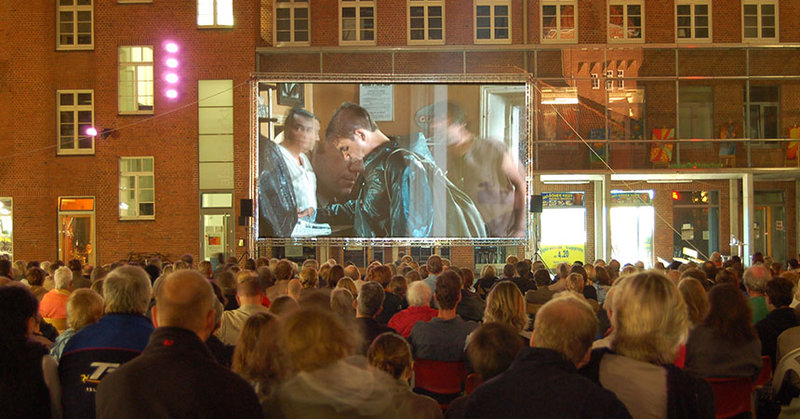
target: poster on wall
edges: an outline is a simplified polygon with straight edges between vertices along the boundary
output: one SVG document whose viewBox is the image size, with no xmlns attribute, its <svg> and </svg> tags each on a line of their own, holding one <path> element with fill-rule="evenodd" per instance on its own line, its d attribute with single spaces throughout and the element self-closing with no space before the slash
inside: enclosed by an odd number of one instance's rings
<svg viewBox="0 0 800 419">
<path fill-rule="evenodd" d="M 543 261 L 547 266 L 554 268 L 559 264 L 563 262 L 571 265 L 575 261 L 585 261 L 585 246 L 582 244 L 576 244 L 574 245 L 542 245 L 540 250 Z"/>
<path fill-rule="evenodd" d="M 388 84 L 360 84 L 359 89 L 359 104 L 369 111 L 375 121 L 394 121 L 394 101 L 393 86 Z"/>
</svg>

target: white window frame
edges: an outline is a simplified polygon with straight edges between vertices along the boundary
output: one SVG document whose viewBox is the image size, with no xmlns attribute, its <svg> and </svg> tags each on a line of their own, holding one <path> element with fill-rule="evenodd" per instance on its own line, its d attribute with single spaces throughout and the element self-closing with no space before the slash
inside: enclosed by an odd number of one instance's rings
<svg viewBox="0 0 800 419">
<path fill-rule="evenodd" d="M 57 155 L 90 155 L 95 153 L 95 136 L 89 136 L 84 133 L 81 136 L 78 114 L 81 111 L 91 111 L 92 119 L 90 127 L 94 127 L 94 99 L 93 90 L 89 89 L 82 90 L 56 90 L 56 104 L 57 108 L 56 117 L 56 127 Z M 61 112 L 71 111 L 73 114 L 73 147 L 68 149 L 61 147 Z M 87 93 L 91 94 L 91 105 L 78 105 L 78 94 L 84 94 Z M 83 149 L 78 148 L 78 143 L 81 137 L 87 138 L 91 138 L 92 143 L 92 147 Z M 73 105 L 61 105 L 60 99 L 63 94 L 73 94 Z"/>
<path fill-rule="evenodd" d="M 412 44 L 416 45 L 420 44 L 439 45 L 444 45 L 446 37 L 445 25 L 445 5 L 443 0 L 408 0 L 407 5 L 407 12 L 408 16 L 407 23 L 407 38 L 408 44 Z M 424 10 L 423 21 L 423 27 L 424 39 L 412 39 L 411 32 L 412 31 L 411 24 L 411 9 L 414 7 L 420 7 Z M 441 39 L 431 39 L 430 34 L 431 30 L 438 29 L 429 27 L 430 19 L 429 11 L 431 7 L 440 7 L 441 11 L 441 29 Z"/>
<path fill-rule="evenodd" d="M 473 30 L 474 42 L 477 44 L 510 44 L 512 39 L 512 7 L 510 0 L 475 0 L 473 7 L 473 12 L 474 16 L 473 23 L 475 29 Z M 486 39 L 479 39 L 477 31 L 478 27 L 477 22 L 478 17 L 476 8 L 480 6 L 488 6 L 490 9 L 490 38 Z M 508 13 L 507 19 L 508 23 L 507 32 L 507 38 L 495 38 L 495 31 L 500 28 L 495 27 L 495 12 L 497 6 L 503 6 L 507 7 Z"/>
<path fill-rule="evenodd" d="M 147 3 L 152 3 L 152 0 L 117 0 L 117 3 L 122 4 L 128 4 Z"/>
<path fill-rule="evenodd" d="M 746 43 L 749 42 L 779 42 L 780 35 L 779 28 L 780 13 L 778 0 L 744 0 L 742 3 L 742 7 L 741 11 L 742 15 L 742 41 Z M 745 19 L 744 8 L 749 5 L 753 5 L 757 6 L 757 37 L 745 37 Z M 775 12 L 774 16 L 775 22 L 774 28 L 775 32 L 775 37 L 762 37 L 763 25 L 763 17 L 762 13 L 764 5 L 773 5 Z"/>
<path fill-rule="evenodd" d="M 274 46 L 310 46 L 311 27 L 310 4 L 309 0 L 289 0 L 287 1 L 274 1 L 273 34 Z M 278 41 L 278 9 L 284 9 L 289 10 L 289 17 L 290 27 L 289 31 L 290 37 L 290 41 Z M 296 41 L 297 30 L 295 26 L 297 22 L 296 13 L 297 9 L 306 9 L 307 17 L 307 27 L 306 31 L 308 36 L 306 41 Z"/>
<path fill-rule="evenodd" d="M 119 205 L 118 210 L 119 220 L 155 220 L 155 165 L 154 156 L 125 156 L 119 158 Z M 136 185 L 133 187 L 134 191 L 134 205 L 136 215 L 123 215 L 122 204 L 128 205 L 127 200 L 123 201 L 123 194 L 128 190 L 123 190 L 122 183 L 122 179 L 133 175 L 136 179 Z M 143 160 L 150 159 L 151 163 L 152 171 L 123 171 L 123 162 L 134 160 Z M 153 203 L 153 215 L 141 215 L 139 205 L 142 203 Z M 143 190 L 153 190 L 153 201 L 140 201 L 140 192 Z M 153 178 L 153 188 L 142 188 L 140 179 L 149 176 Z"/>
<path fill-rule="evenodd" d="M 600 82 L 598 73 L 592 73 L 590 74 L 591 82 L 591 88 L 594 90 L 599 90 L 600 88 Z"/>
<path fill-rule="evenodd" d="M 712 18 L 713 14 L 712 2 L 709 0 L 680 0 L 675 3 L 675 36 L 676 42 L 689 42 L 693 43 L 702 42 L 712 42 L 713 36 L 713 22 Z M 682 38 L 678 37 L 678 6 L 690 6 L 690 25 L 689 29 L 692 36 Z M 696 11 L 696 7 L 701 5 L 707 6 L 708 16 L 707 14 L 708 23 L 707 27 L 708 31 L 708 37 L 697 37 L 696 34 L 697 27 L 696 22 L 697 16 Z"/>
<path fill-rule="evenodd" d="M 127 114 L 154 114 L 154 98 L 155 100 L 153 58 L 150 61 L 129 61 L 125 62 L 121 61 L 118 64 L 118 113 L 122 115 Z M 143 67 L 150 67 L 151 77 L 149 85 L 151 100 L 153 103 L 150 109 L 139 109 L 138 98 L 148 96 L 146 95 L 140 95 L 139 89 L 148 80 L 140 80 L 139 70 Z M 122 75 L 123 69 L 128 69 L 132 68 L 134 73 L 133 80 L 133 97 L 122 96 L 123 88 L 122 83 Z M 118 49 L 118 58 L 120 55 L 120 51 L 124 48 L 150 48 L 150 57 L 154 57 L 154 49 L 152 45 L 133 45 L 129 46 L 120 46 Z M 132 100 L 137 110 L 122 110 L 122 106 L 123 99 Z"/>
<path fill-rule="evenodd" d="M 605 90 L 610 91 L 614 89 L 614 71 L 609 69 L 608 68 L 605 72 Z"/>
<path fill-rule="evenodd" d="M 624 89 L 624 70 L 618 69 L 616 72 L 617 79 L 616 84 L 616 88 L 619 89 Z"/>
<path fill-rule="evenodd" d="M 208 28 L 212 29 L 217 28 L 230 28 L 234 26 L 233 17 L 233 0 L 197 0 L 197 24 L 198 28 Z M 227 8 L 227 4 L 221 5 L 218 3 L 230 1 L 230 6 L 231 24 L 220 24 L 219 21 L 221 7 L 226 6 Z M 214 21 L 210 24 L 200 24 L 200 13 L 201 7 L 208 7 L 210 4 Z"/>
<path fill-rule="evenodd" d="M 339 43 L 342 45 L 376 45 L 377 41 L 377 14 L 378 12 L 375 0 L 339 0 L 338 16 L 339 20 Z M 343 9 L 351 7 L 355 9 L 355 21 L 356 25 L 354 30 L 356 35 L 356 40 L 343 40 L 344 29 L 343 26 L 344 21 L 343 16 Z M 362 35 L 361 21 L 361 8 L 366 8 L 370 6 L 373 10 L 373 25 L 372 29 L 373 35 L 373 40 L 365 40 L 361 39 Z"/>
<path fill-rule="evenodd" d="M 93 4 L 94 0 L 88 0 L 89 5 L 78 5 L 78 0 L 73 0 L 73 5 L 61 5 L 59 0 L 56 9 L 56 29 L 55 33 L 56 39 L 56 50 L 94 50 L 94 21 Z M 90 13 L 91 17 L 90 23 L 91 27 L 90 44 L 78 44 L 78 13 L 87 11 Z M 73 43 L 65 44 L 61 43 L 62 25 L 61 18 L 61 13 L 72 13 L 72 23 L 71 34 L 73 38 Z"/>
<path fill-rule="evenodd" d="M 643 0 L 609 0 L 607 4 L 607 34 L 608 42 L 613 43 L 643 43 L 645 39 L 645 6 Z M 640 38 L 628 38 L 628 6 L 640 6 L 640 19 L 641 23 L 640 30 Z M 611 27 L 610 20 L 611 16 L 610 11 L 611 6 L 614 6 L 619 4 L 623 9 L 623 13 L 622 38 L 611 38 Z"/>
<path fill-rule="evenodd" d="M 577 0 L 542 0 L 539 9 L 539 16 L 540 32 L 539 36 L 542 43 L 578 43 L 578 35 L 579 21 L 578 4 Z M 561 29 L 561 6 L 573 6 L 574 18 L 574 36 L 570 39 L 563 39 L 560 37 Z M 544 15 L 543 10 L 545 6 L 556 6 L 556 27 L 558 38 L 553 39 L 545 38 L 543 33 L 544 25 Z"/>
</svg>

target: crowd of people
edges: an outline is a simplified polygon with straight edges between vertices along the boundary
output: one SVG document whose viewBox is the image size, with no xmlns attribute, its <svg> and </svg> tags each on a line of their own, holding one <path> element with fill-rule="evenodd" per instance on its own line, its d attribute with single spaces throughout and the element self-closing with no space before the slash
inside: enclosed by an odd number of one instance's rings
<svg viewBox="0 0 800 419">
<path fill-rule="evenodd" d="M 288 260 L 220 258 L 196 263 L 188 254 L 173 263 L 155 259 L 93 267 L 77 261 L 31 262 L 0 260 L 0 417 L 81 417 L 474 418 L 514 417 L 711 418 L 715 416 L 714 394 L 707 379 L 729 377 L 756 379 L 764 366 L 763 355 L 775 369 L 783 356 L 800 347 L 800 276 L 795 259 L 785 266 L 756 258 L 747 270 L 738 258 L 722 259 L 716 254 L 707 262 L 645 268 L 641 263 L 622 266 L 615 260 L 558 264 L 553 275 L 543 263 L 510 256 L 501 270 L 487 264 L 477 277 L 470 267 L 458 267 L 435 254 L 422 264 L 407 255 L 392 263 L 372 262 L 362 269 L 352 264 L 309 259 L 299 264 Z M 460 391 L 444 394 L 427 389 L 414 367 L 434 363 L 459 366 L 470 377 Z M 797 404 L 799 392 L 791 378 L 780 390 L 785 412 Z"/>
</svg>

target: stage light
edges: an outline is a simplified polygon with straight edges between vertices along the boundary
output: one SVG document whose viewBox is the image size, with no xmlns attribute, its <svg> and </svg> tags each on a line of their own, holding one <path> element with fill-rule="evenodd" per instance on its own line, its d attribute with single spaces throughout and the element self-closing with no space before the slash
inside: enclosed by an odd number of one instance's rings
<svg viewBox="0 0 800 419">
<path fill-rule="evenodd" d="M 173 99 L 177 98 L 178 94 L 177 90 L 173 89 L 168 89 L 165 94 L 168 98 Z"/>
<path fill-rule="evenodd" d="M 90 127 L 86 129 L 86 135 L 94 137 L 98 135 L 98 132 L 96 128 L 94 127 Z"/>
<path fill-rule="evenodd" d="M 164 47 L 166 51 L 170 53 L 174 53 L 178 52 L 179 47 L 178 46 L 176 43 L 172 42 L 167 42 Z"/>
<path fill-rule="evenodd" d="M 165 75 L 165 79 L 168 83 L 173 84 L 178 82 L 178 78 L 177 74 L 173 73 L 168 73 Z"/>
<path fill-rule="evenodd" d="M 178 64 L 178 60 L 174 58 L 170 58 L 166 60 L 166 66 L 170 68 L 177 68 L 179 63 Z"/>
</svg>

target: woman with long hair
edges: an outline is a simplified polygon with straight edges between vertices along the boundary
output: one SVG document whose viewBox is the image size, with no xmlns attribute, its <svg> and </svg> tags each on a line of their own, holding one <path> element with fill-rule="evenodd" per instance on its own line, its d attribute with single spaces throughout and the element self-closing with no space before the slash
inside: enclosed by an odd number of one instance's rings
<svg viewBox="0 0 800 419">
<path fill-rule="evenodd" d="M 509 281 L 503 281 L 496 284 L 487 297 L 487 302 L 484 314 L 484 323 L 496 322 L 510 326 L 519 333 L 523 340 L 529 339 L 531 335 L 523 332 L 528 324 L 528 319 L 526 311 L 526 302 L 519 289 L 515 284 Z"/>
<path fill-rule="evenodd" d="M 711 288 L 708 294 L 709 311 L 703 320 L 690 332 L 687 344 L 686 371 L 702 377 L 754 377 L 758 375 L 762 366 L 761 355 L 761 343 L 751 322 L 751 310 L 743 294 L 731 284 L 720 284 Z"/>
<path fill-rule="evenodd" d="M 481 276 L 475 285 L 476 291 L 481 298 L 486 299 L 488 295 L 492 288 L 498 280 L 494 266 L 490 264 L 485 265 L 481 271 Z"/>
<path fill-rule="evenodd" d="M 678 288 L 682 295 L 687 307 L 690 324 L 690 328 L 694 328 L 702 322 L 709 310 L 709 303 L 706 291 L 701 282 L 691 277 L 688 277 L 681 280 L 678 284 Z"/>
<path fill-rule="evenodd" d="M 264 409 L 269 409 L 270 404 L 274 402 L 274 395 L 277 388 L 286 375 L 285 364 L 279 343 L 280 333 L 280 322 L 277 316 L 269 313 L 256 313 L 248 318 L 242 329 L 233 354 L 232 371 L 238 374 L 252 385 Z"/>
</svg>

